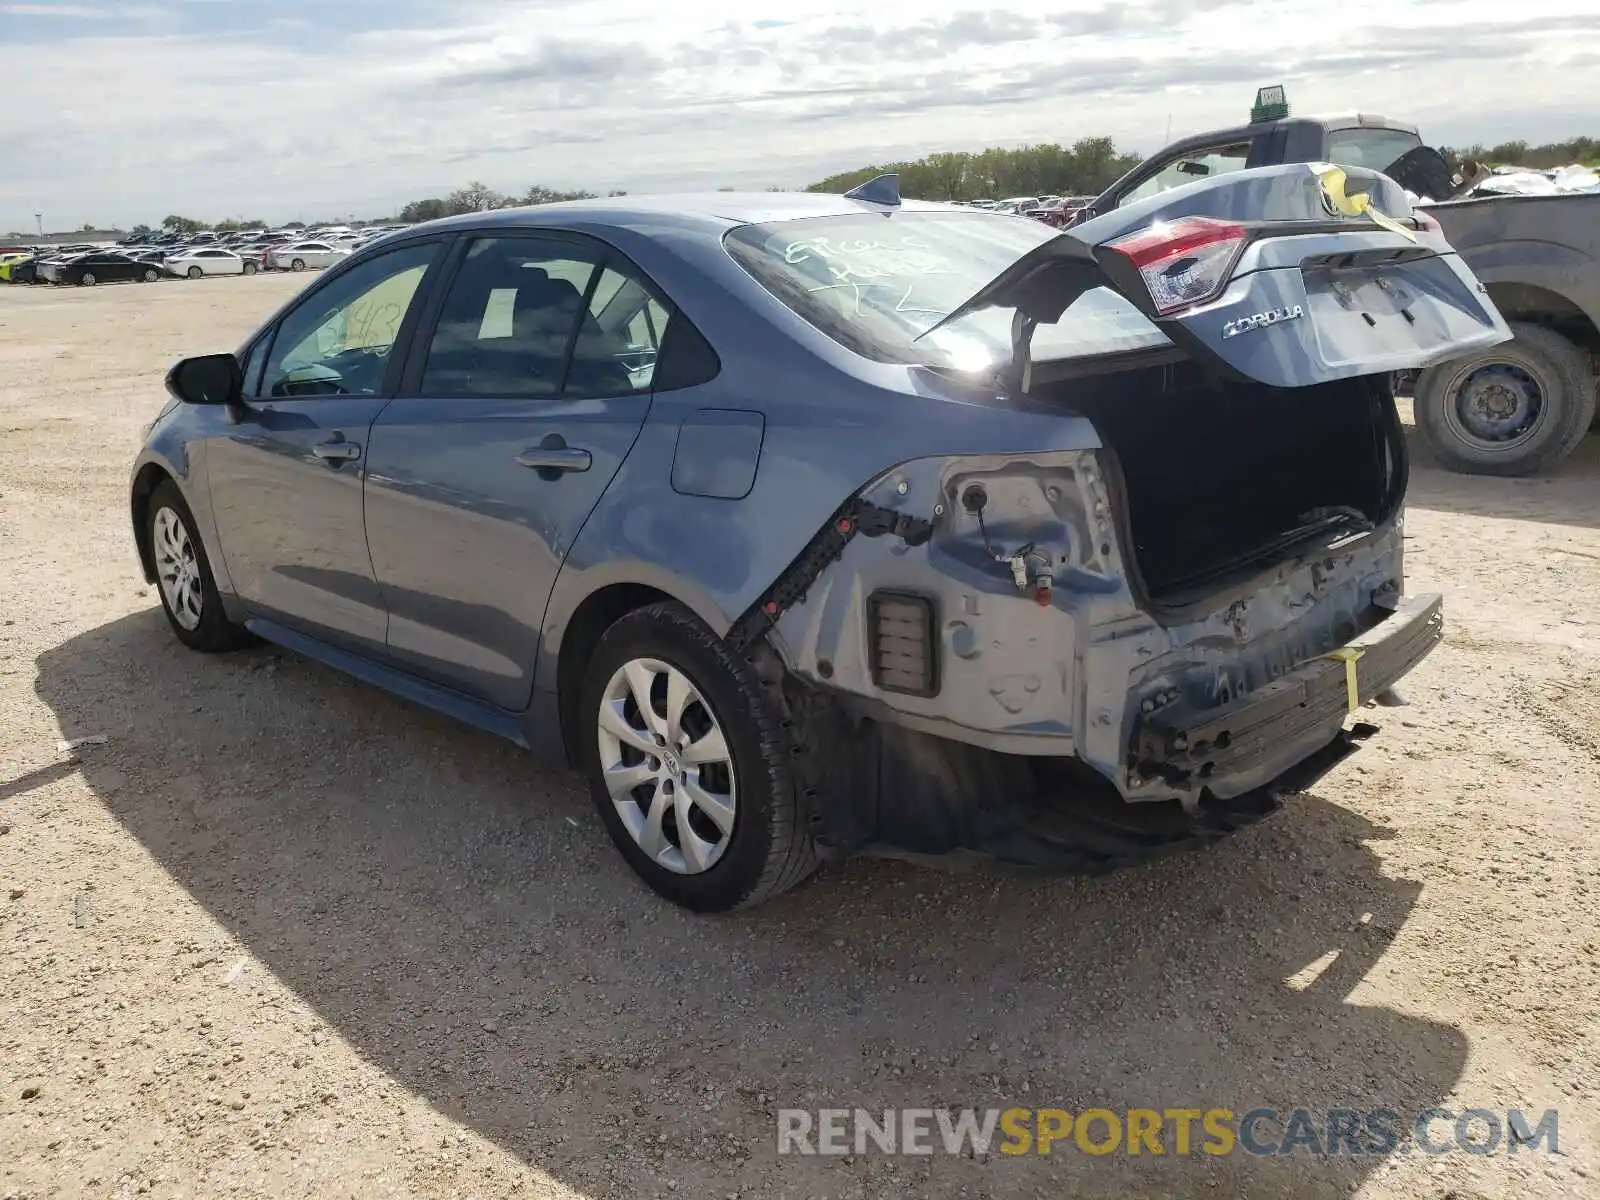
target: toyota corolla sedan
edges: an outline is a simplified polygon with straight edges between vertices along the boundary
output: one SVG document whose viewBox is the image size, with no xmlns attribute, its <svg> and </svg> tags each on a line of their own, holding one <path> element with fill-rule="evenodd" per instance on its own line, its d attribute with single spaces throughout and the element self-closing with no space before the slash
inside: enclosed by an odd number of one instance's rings
<svg viewBox="0 0 1600 1200">
<path fill-rule="evenodd" d="M 179 643 L 215 653 L 259 637 L 582 768 L 609 834 L 630 866 L 663 897 L 701 911 L 753 904 L 801 881 L 823 859 L 862 851 L 969 857 L 1099 872 L 1168 847 L 1203 843 L 1265 813 L 1353 748 L 1350 715 L 1390 689 L 1441 637 L 1441 599 L 1405 591 L 1400 528 L 1408 461 L 1389 376 L 1506 339 L 1504 322 L 1436 228 L 1386 177 L 1350 172 L 1345 190 L 1369 196 L 1369 215 L 1337 216 L 1315 171 L 1299 165 L 1235 172 L 1135 203 L 1064 233 L 1010 216 L 901 200 L 890 176 L 850 193 L 605 199 L 469 215 L 406 229 L 339 263 L 231 352 L 180 361 L 132 475 L 131 518 L 138 555 Z"/>
</svg>

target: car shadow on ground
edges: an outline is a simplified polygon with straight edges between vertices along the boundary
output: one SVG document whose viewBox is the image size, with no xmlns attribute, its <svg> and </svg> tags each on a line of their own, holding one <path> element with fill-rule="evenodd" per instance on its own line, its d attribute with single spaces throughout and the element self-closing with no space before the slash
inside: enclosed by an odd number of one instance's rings
<svg viewBox="0 0 1600 1200">
<path fill-rule="evenodd" d="M 1095 1157 L 1061 1145 L 1047 1158 L 777 1158 L 774 1108 L 994 1105 L 1109 1107 L 1428 1109 L 1452 1090 L 1468 1054 L 1462 1032 L 1351 994 L 1380 962 L 1416 901 L 1419 884 L 1385 874 L 1379 850 L 1387 831 L 1312 793 L 1220 846 L 1092 880 L 942 872 L 882 861 L 853 861 L 754 912 L 704 919 L 672 910 L 637 883 L 607 841 L 578 779 L 510 747 L 267 647 L 213 659 L 180 650 L 154 607 L 75 637 L 38 657 L 36 687 L 68 738 L 102 732 L 108 742 L 83 753 L 81 771 L 96 795 L 174 880 L 344 1039 L 401 1085 L 535 1167 L 589 1195 L 649 1195 L 671 1177 L 686 1195 L 993 1195 L 1074 1193 L 1347 1196 L 1380 1162 L 1372 1157 Z M 261 1065 L 291 1079 L 295 1063 Z"/>
<path fill-rule="evenodd" d="M 1406 502 L 1408 507 L 1465 513 L 1496 519 L 1526 520 L 1591 528 L 1600 526 L 1600 436 L 1590 434 L 1565 460 L 1537 474 L 1519 478 L 1459 474 L 1445 470 L 1412 425 L 1405 426 L 1412 469 Z"/>
</svg>

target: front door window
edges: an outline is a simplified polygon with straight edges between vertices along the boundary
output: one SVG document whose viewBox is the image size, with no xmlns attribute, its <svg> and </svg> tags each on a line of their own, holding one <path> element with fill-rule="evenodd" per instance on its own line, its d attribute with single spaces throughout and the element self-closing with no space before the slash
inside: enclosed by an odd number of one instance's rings
<svg viewBox="0 0 1600 1200">
<path fill-rule="evenodd" d="M 261 395 L 270 398 L 297 398 L 321 395 L 374 395 L 382 388 L 399 327 L 439 246 L 431 242 L 401 247 L 356 267 L 317 292 L 284 319 L 277 332 L 266 366 Z"/>
</svg>

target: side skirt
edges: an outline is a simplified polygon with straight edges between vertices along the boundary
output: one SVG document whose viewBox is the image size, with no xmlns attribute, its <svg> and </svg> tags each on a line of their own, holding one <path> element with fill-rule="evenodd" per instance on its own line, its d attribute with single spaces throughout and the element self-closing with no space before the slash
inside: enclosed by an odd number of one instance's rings
<svg viewBox="0 0 1600 1200">
<path fill-rule="evenodd" d="M 253 616 L 244 620 L 245 629 L 262 639 L 323 664 L 417 704 L 534 751 L 560 758 L 561 739 L 553 701 L 542 703 L 547 694 L 535 689 L 533 706 L 525 713 L 513 713 L 336 647 L 265 618 Z"/>
</svg>

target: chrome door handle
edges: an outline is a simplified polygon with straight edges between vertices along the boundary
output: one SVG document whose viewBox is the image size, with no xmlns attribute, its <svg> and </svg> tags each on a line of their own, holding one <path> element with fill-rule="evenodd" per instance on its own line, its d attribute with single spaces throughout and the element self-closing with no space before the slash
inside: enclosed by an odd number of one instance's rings
<svg viewBox="0 0 1600 1200">
<path fill-rule="evenodd" d="M 316 444 L 311 448 L 314 456 L 322 460 L 336 464 L 345 461 L 360 459 L 360 446 L 355 443 L 338 439 Z"/>
<path fill-rule="evenodd" d="M 561 446 L 530 448 L 515 457 L 519 465 L 542 472 L 581 472 L 589 470 L 592 464 L 592 454 L 586 450 Z"/>
</svg>

